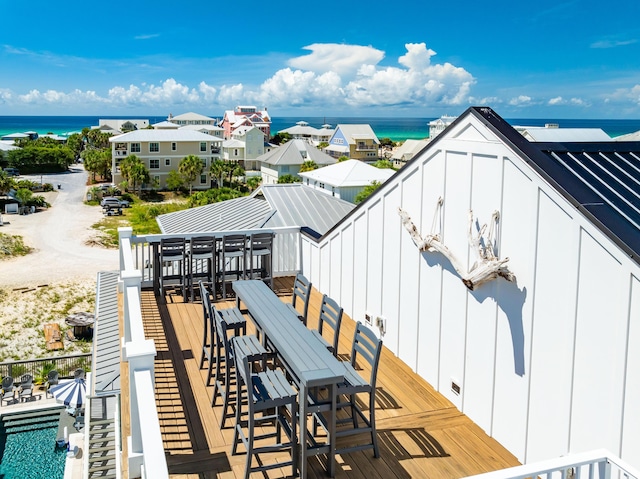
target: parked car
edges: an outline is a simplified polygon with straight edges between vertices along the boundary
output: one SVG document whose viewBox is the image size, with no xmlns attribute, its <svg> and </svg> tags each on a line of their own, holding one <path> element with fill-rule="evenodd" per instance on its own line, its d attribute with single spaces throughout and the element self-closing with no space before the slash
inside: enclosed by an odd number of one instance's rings
<svg viewBox="0 0 640 479">
<path fill-rule="evenodd" d="M 19 170 L 16 168 L 8 167 L 10 168 L 5 168 L 4 170 L 7 175 L 11 177 L 12 176 L 19 176 L 20 174 Z"/>
<path fill-rule="evenodd" d="M 103 209 L 112 209 L 125 208 L 130 207 L 129 201 L 120 199 L 116 197 L 106 197 L 101 200 L 101 205 Z"/>
</svg>

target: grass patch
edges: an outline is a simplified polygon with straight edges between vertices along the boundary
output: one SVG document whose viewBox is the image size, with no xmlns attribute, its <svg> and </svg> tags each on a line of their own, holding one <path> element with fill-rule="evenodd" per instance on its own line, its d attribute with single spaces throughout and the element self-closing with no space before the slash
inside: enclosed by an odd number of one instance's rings
<svg viewBox="0 0 640 479">
<path fill-rule="evenodd" d="M 32 248 L 25 245 L 22 236 L 0 233 L 0 259 L 4 259 L 19 256 L 23 256 L 31 252 Z"/>
<path fill-rule="evenodd" d="M 185 199 L 173 199 L 169 202 L 160 203 L 152 202 L 139 202 L 139 200 L 133 203 L 132 207 L 123 209 L 123 215 L 107 216 L 91 227 L 100 232 L 99 239 L 93 240 L 105 247 L 112 248 L 118 248 L 118 227 L 131 226 L 135 235 L 156 234 L 161 233 L 155 218 L 159 215 L 187 209 L 187 204 Z"/>
</svg>

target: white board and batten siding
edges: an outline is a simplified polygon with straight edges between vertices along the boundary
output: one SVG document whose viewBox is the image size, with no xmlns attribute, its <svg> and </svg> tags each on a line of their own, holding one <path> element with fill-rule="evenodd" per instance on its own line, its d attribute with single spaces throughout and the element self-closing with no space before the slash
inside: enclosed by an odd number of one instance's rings
<svg viewBox="0 0 640 479">
<path fill-rule="evenodd" d="M 470 114 L 394 177 L 319 242 L 303 236 L 303 272 L 318 290 L 334 297 L 354 320 L 364 321 L 365 313 L 386 318 L 385 345 L 524 463 L 605 447 L 634 466 L 640 467 L 640 286 L 640 268 L 561 196 L 487 127 Z M 515 284 L 500 278 L 471 291 L 466 288 L 447 259 L 435 252 L 420 253 L 402 225 L 396 208 L 403 207 L 423 236 L 430 233 L 439 196 L 445 199 L 436 226 L 445 245 L 468 267 L 476 260 L 467 242 L 468 214 L 470 208 L 479 224 L 489 223 L 494 210 L 501 212 L 495 237 L 499 258 L 510 257 L 508 265 L 518 280 Z M 459 396 L 451 390 L 452 380 L 462 388 Z"/>
</svg>

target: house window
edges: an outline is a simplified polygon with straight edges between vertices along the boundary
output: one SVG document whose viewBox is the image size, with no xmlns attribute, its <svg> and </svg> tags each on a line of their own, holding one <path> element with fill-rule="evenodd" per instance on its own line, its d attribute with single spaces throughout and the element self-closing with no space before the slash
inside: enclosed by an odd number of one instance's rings
<svg viewBox="0 0 640 479">
<path fill-rule="evenodd" d="M 200 184 L 206 184 L 207 182 L 207 175 L 205 174 L 201 174 L 200 177 Z"/>
<path fill-rule="evenodd" d="M 319 184 L 320 188 L 324 189 L 325 187 L 324 183 L 320 182 L 322 183 Z"/>
<path fill-rule="evenodd" d="M 149 142 L 149 151 L 152 152 L 158 152 L 159 150 L 159 143 L 155 142 L 151 142 L 150 144 Z"/>
<path fill-rule="evenodd" d="M 202 160 L 203 167 L 206 168 L 207 166 L 207 159 L 205 158 L 200 159 Z"/>
<path fill-rule="evenodd" d="M 234 149 L 234 156 L 237 157 L 238 155 L 238 149 Z"/>
<path fill-rule="evenodd" d="M 140 151 L 140 143 L 132 143 L 131 146 L 131 152 L 134 153 L 139 153 Z"/>
<path fill-rule="evenodd" d="M 159 169 L 159 159 L 150 159 L 149 162 L 149 168 L 152 169 Z"/>
<path fill-rule="evenodd" d="M 171 159 L 167 158 L 166 160 L 165 158 L 165 166 L 171 166 Z"/>
<path fill-rule="evenodd" d="M 200 142 L 200 151 L 202 152 L 206 152 L 207 150 L 207 146 L 206 142 Z"/>
<path fill-rule="evenodd" d="M 176 142 L 172 142 L 171 145 L 171 149 L 172 151 L 176 151 L 177 149 L 177 144 Z"/>
</svg>

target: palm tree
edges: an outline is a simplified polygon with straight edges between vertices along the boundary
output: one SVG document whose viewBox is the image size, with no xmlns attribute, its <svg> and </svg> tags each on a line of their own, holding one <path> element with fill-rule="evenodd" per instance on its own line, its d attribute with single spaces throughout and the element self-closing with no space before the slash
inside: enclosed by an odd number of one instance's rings
<svg viewBox="0 0 640 479">
<path fill-rule="evenodd" d="M 0 194 L 5 195 L 12 189 L 15 189 L 15 182 L 14 178 L 9 176 L 5 171 L 0 171 Z"/>
<path fill-rule="evenodd" d="M 218 188 L 221 188 L 223 185 L 223 178 L 226 172 L 226 162 L 217 158 L 216 160 L 212 162 L 210 168 L 210 173 L 217 179 Z"/>
<path fill-rule="evenodd" d="M 305 172 L 314 170 L 318 168 L 318 165 L 312 160 L 306 160 L 301 166 L 299 171 L 301 172 Z"/>
<path fill-rule="evenodd" d="M 136 185 L 140 185 L 140 191 L 139 195 L 141 195 L 142 184 L 149 181 L 150 176 L 148 171 L 140 158 L 135 155 L 129 155 L 121 161 L 120 166 L 121 174 L 128 184 L 131 184 L 135 193 Z"/>
<path fill-rule="evenodd" d="M 202 160 L 198 156 L 192 155 L 188 155 L 181 160 L 178 167 L 178 171 L 183 178 L 184 178 L 185 182 L 189 184 L 189 194 L 192 195 L 192 189 L 193 183 L 199 176 L 202 172 L 204 168 Z"/>
</svg>

